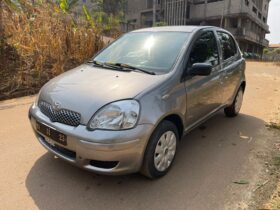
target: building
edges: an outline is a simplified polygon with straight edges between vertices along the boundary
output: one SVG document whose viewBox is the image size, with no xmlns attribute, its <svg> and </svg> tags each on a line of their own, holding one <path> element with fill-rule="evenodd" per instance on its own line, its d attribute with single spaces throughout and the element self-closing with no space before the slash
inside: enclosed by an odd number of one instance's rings
<svg viewBox="0 0 280 210">
<path fill-rule="evenodd" d="M 236 38 L 239 43 L 240 47 L 243 52 L 248 52 L 262 55 L 263 49 L 264 47 L 268 47 L 269 43 L 265 38 L 265 35 L 270 32 L 267 23 L 268 12 L 270 0 L 156 0 L 156 21 L 168 25 L 210 25 L 222 27 L 230 31 Z M 145 27 L 149 27 L 153 25 L 153 0 L 128 0 L 127 5 L 127 22 L 130 30 Z"/>
</svg>

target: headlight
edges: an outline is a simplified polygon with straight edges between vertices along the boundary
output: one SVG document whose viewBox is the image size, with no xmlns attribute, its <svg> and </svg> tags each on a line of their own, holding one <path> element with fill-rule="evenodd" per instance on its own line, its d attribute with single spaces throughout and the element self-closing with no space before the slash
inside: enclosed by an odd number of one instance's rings
<svg viewBox="0 0 280 210">
<path fill-rule="evenodd" d="M 124 101 L 120 101 L 114 102 L 104 107 L 96 113 L 94 114 L 93 118 L 89 121 L 88 128 L 91 130 L 97 129 L 114 130 L 120 130 L 133 128 L 136 124 L 139 116 L 140 107 L 139 103 L 135 100 L 122 100 Z"/>
</svg>

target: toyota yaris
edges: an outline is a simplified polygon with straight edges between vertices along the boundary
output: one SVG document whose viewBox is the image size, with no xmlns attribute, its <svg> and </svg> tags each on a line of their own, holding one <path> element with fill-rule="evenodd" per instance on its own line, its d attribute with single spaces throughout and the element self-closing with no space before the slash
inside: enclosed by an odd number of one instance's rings
<svg viewBox="0 0 280 210">
<path fill-rule="evenodd" d="M 102 174 L 123 174 L 139 172 L 150 178 L 158 178 L 166 174 L 172 166 L 182 136 L 212 116 L 218 111 L 223 109 L 227 117 L 237 116 L 240 110 L 246 85 L 245 76 L 245 63 L 237 43 L 230 33 L 220 28 L 203 26 L 175 26 L 143 29 L 125 34 L 104 49 L 88 62 L 49 81 L 41 90 L 35 102 L 30 108 L 29 115 L 32 127 L 40 143 L 50 152 L 63 159 L 82 168 Z"/>
</svg>

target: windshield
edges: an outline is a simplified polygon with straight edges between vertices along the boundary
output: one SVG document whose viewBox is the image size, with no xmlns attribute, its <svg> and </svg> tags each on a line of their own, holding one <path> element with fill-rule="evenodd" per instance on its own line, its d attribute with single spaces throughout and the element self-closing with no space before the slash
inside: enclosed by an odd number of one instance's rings
<svg viewBox="0 0 280 210">
<path fill-rule="evenodd" d="M 158 73 L 168 73 L 171 69 L 175 62 L 181 50 L 184 43 L 189 37 L 189 33 L 181 32 L 135 32 L 126 34 L 117 40 L 95 57 L 94 61 L 101 63 L 117 63 L 126 64 L 134 67 L 139 68 Z"/>
</svg>

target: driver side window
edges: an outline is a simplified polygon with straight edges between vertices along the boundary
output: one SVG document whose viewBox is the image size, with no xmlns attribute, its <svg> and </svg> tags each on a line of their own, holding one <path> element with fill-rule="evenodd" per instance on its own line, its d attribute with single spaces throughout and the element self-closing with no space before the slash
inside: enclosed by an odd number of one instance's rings
<svg viewBox="0 0 280 210">
<path fill-rule="evenodd" d="M 200 36 L 196 41 L 190 54 L 188 62 L 188 68 L 193 67 L 191 66 L 195 63 L 207 63 L 212 65 L 213 67 L 219 64 L 219 55 L 218 51 L 217 42 L 214 33 L 211 31 L 207 31 L 200 35 Z"/>
</svg>

